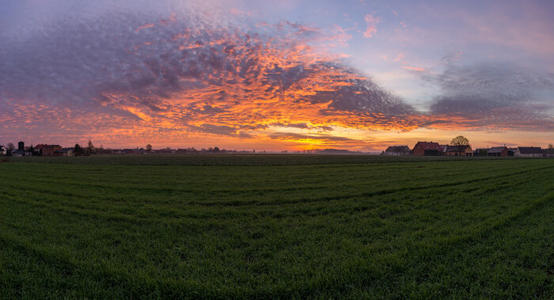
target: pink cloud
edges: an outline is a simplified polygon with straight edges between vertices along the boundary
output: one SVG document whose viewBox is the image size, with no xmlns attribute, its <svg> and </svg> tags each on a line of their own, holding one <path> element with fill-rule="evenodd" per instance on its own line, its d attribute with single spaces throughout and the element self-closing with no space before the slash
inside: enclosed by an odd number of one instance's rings
<svg viewBox="0 0 554 300">
<path fill-rule="evenodd" d="M 249 16 L 247 17 L 253 16 L 253 12 L 251 11 L 246 11 L 235 8 L 231 8 L 229 12 L 233 15 L 238 16 Z"/>
<path fill-rule="evenodd" d="M 374 35 L 377 31 L 377 26 L 380 22 L 381 21 L 379 17 L 374 16 L 370 14 L 367 14 L 364 18 L 365 21 L 367 25 L 367 27 L 364 33 L 364 37 L 369 38 L 373 37 Z"/>
<path fill-rule="evenodd" d="M 425 70 L 425 68 L 412 66 L 403 66 L 402 68 L 406 70 L 420 72 L 424 72 Z"/>
<path fill-rule="evenodd" d="M 399 62 L 404 60 L 405 56 L 403 53 L 398 53 L 396 57 L 392 60 L 395 62 Z"/>
<path fill-rule="evenodd" d="M 138 32 L 141 30 L 151 28 L 155 26 L 154 24 L 146 24 L 142 25 L 138 27 L 137 27 L 135 31 Z"/>
</svg>

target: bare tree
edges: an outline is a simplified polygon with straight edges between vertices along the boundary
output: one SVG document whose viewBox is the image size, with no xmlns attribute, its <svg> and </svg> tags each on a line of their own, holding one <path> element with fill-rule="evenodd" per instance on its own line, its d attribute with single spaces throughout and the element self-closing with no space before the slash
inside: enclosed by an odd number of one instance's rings
<svg viewBox="0 0 554 300">
<path fill-rule="evenodd" d="M 456 146 L 464 146 L 469 145 L 469 140 L 463 136 L 458 136 L 451 140 L 451 145 Z"/>
<path fill-rule="evenodd" d="M 7 148 L 9 152 L 13 152 L 14 149 L 15 151 L 15 147 L 13 143 L 8 143 L 7 146 Z"/>
<path fill-rule="evenodd" d="M 83 148 L 78 144 L 75 144 L 73 152 L 75 156 L 80 156 L 84 154 Z"/>
<path fill-rule="evenodd" d="M 95 153 L 95 148 L 91 140 L 89 140 L 88 143 L 87 152 L 91 154 Z"/>
</svg>

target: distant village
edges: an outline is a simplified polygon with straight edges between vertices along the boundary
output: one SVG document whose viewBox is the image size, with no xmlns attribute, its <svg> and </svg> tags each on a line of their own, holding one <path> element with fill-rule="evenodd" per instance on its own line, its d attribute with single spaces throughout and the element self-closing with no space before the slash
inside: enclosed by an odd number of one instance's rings
<svg viewBox="0 0 554 300">
<path fill-rule="evenodd" d="M 0 156 L 7 156 L 21 157 L 26 156 L 82 156 L 106 154 L 147 154 L 151 153 L 156 154 L 174 154 L 197 153 L 252 153 L 252 152 L 221 149 L 218 147 L 212 147 L 205 149 L 186 148 L 178 149 L 167 148 L 154 150 L 150 144 L 143 148 L 115 149 L 105 149 L 102 147 L 96 148 L 90 140 L 87 147 L 83 147 L 77 144 L 73 147 L 63 147 L 59 145 L 45 144 L 41 144 L 26 146 L 24 142 L 20 141 L 16 146 L 10 143 L 6 145 L 0 145 Z"/>
<path fill-rule="evenodd" d="M 545 149 L 533 146 L 519 147 L 511 147 L 503 146 L 487 148 L 482 148 L 474 149 L 469 145 L 469 141 L 464 137 L 460 136 L 453 139 L 450 145 L 446 145 L 435 142 L 431 142 L 421 141 L 416 143 L 411 150 L 407 145 L 391 146 L 381 153 L 382 155 L 395 156 L 447 156 L 470 157 L 545 157 L 554 157 L 554 147 L 551 145 Z"/>
<path fill-rule="evenodd" d="M 442 156 L 475 157 L 554 157 L 554 148 L 551 144 L 546 148 L 533 146 L 519 147 L 510 147 L 504 146 L 485 148 L 472 149 L 468 140 L 461 136 L 454 139 L 447 145 L 436 142 L 418 141 L 411 150 L 407 145 L 390 146 L 380 155 L 389 156 Z M 47 144 L 41 144 L 26 146 L 24 142 L 20 141 L 16 146 L 11 143 L 4 145 L 0 145 L 0 156 L 12 156 L 16 157 L 31 156 L 83 156 L 108 154 L 119 155 L 162 154 L 222 153 L 238 154 L 245 153 L 256 153 L 256 150 L 248 151 L 242 151 L 221 149 L 218 147 L 214 147 L 198 149 L 194 148 L 181 148 L 175 149 L 171 148 L 155 149 L 149 144 L 143 147 L 120 149 L 105 149 L 101 146 L 96 148 L 90 140 L 85 148 L 77 144 L 73 147 L 63 147 L 59 145 Z M 337 149 L 318 149 L 320 150 L 288 151 L 282 151 L 279 153 L 313 154 L 364 154 L 364 152 L 353 151 Z M 266 153 L 264 150 L 257 153 Z"/>
</svg>

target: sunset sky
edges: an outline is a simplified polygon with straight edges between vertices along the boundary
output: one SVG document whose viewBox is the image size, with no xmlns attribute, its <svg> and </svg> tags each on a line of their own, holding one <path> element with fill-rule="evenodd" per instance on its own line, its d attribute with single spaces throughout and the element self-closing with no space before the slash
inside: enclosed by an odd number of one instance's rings
<svg viewBox="0 0 554 300">
<path fill-rule="evenodd" d="M 105 147 L 143 147 L 149 143 L 155 147 L 212 147 L 276 151 L 332 148 L 379 152 L 389 145 L 412 145 L 419 140 L 446 143 L 459 134 L 466 136 L 474 148 L 499 145 L 544 146 L 554 142 L 554 1 L 453 1 L 287 0 L 283 1 L 197 0 L 122 1 L 38 0 L 3 0 L 0 6 L 0 144 L 22 140 L 28 144 L 47 143 L 68 146 L 90 140 Z"/>
</svg>

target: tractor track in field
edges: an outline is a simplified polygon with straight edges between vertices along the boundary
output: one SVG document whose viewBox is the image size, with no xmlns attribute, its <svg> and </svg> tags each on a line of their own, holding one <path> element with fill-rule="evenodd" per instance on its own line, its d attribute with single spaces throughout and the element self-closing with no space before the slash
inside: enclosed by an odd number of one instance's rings
<svg viewBox="0 0 554 300">
<path fill-rule="evenodd" d="M 81 263 L 67 256 L 45 248 L 34 246 L 14 236 L 6 234 L 0 231 L 0 243 L 21 253 L 40 258 L 44 262 L 65 270 L 66 274 L 88 274 L 99 280 L 104 280 L 111 284 L 116 283 L 120 285 L 124 282 L 132 295 L 140 296 L 143 289 L 160 291 L 163 297 L 186 297 L 203 295 L 213 297 L 244 297 L 257 299 L 276 296 L 288 298 L 300 297 L 306 298 L 313 294 L 314 290 L 327 289 L 331 288 L 335 292 L 345 293 L 358 286 L 363 286 L 367 288 L 378 285 L 384 280 L 389 280 L 395 274 L 400 273 L 407 268 L 405 263 L 409 257 L 418 257 L 422 259 L 439 254 L 482 239 L 501 229 L 509 226 L 519 219 L 527 216 L 531 212 L 541 208 L 554 200 L 554 192 L 550 192 L 540 198 L 506 216 L 496 218 L 490 222 L 483 223 L 470 232 L 457 237 L 443 240 L 431 245 L 421 245 L 417 243 L 409 245 L 401 260 L 383 260 L 393 264 L 379 270 L 378 266 L 371 264 L 358 265 L 356 271 L 343 274 L 334 274 L 308 287 L 300 288 L 296 287 L 276 288 L 270 291 L 258 290 L 250 291 L 246 294 L 239 290 L 232 291 L 221 289 L 216 293 L 194 282 L 163 279 L 165 280 L 151 280 L 145 277 L 130 274 L 129 272 L 104 265 L 100 266 Z M 394 269 L 394 274 L 383 274 L 385 269 Z"/>
<path fill-rule="evenodd" d="M 553 169 L 554 166 L 547 166 L 545 167 L 531 169 L 505 174 L 500 174 L 460 181 L 429 185 L 399 188 L 395 189 L 388 189 L 377 191 L 359 193 L 347 195 L 343 195 L 315 198 L 306 198 L 277 201 L 268 202 L 252 201 L 235 201 L 237 202 L 229 201 L 224 203 L 218 202 L 189 202 L 189 204 L 194 204 L 208 206 L 235 206 L 250 205 L 254 206 L 291 204 L 317 202 L 323 202 L 361 197 L 370 197 L 395 193 L 400 192 L 415 191 L 436 188 L 449 187 L 493 179 L 504 176 L 508 176 L 519 175 L 547 169 Z"/>
<path fill-rule="evenodd" d="M 205 189 L 187 189 L 172 187 L 163 188 L 157 187 L 141 187 L 130 185 L 117 185 L 75 182 L 59 181 L 59 178 L 55 179 L 50 179 L 26 178 L 26 182 L 34 182 L 44 184 L 51 184 L 69 186 L 73 186 L 83 188 L 97 188 L 106 190 L 127 191 L 155 192 L 162 193 L 186 193 L 193 194 L 204 193 Z M 331 186 L 322 183 L 322 184 L 313 185 L 294 186 L 283 188 L 254 188 L 234 189 L 210 190 L 210 194 L 242 195 L 259 194 L 270 192 L 280 192 L 299 191 L 316 190 L 324 188 L 328 188 Z M 338 188 L 346 186 L 350 187 L 361 186 L 365 186 L 365 183 L 361 183 L 357 184 L 343 184 L 332 186 L 334 188 Z M 6 182 L 14 179 L 14 176 L 2 176 L 0 173 L 0 179 L 2 179 Z M 355 178 L 358 180 L 373 180 L 374 178 L 370 177 L 368 178 Z M 179 185 L 194 185 L 190 184 L 180 183 Z M 277 185 L 281 183 L 272 183 L 272 185 Z M 433 175 L 427 178 L 432 179 Z M 456 174 L 463 176 L 464 174 Z"/>
<path fill-rule="evenodd" d="M 25 181 L 37 182 L 37 183 L 73 186 L 81 188 L 86 188 L 90 187 L 108 190 L 125 191 L 127 190 L 134 191 L 165 193 L 187 193 L 194 194 L 206 192 L 204 189 L 188 189 L 179 188 L 175 186 L 171 187 L 143 187 L 131 185 L 97 184 L 99 183 L 72 181 L 59 181 L 62 179 L 75 178 L 73 177 L 66 177 L 51 179 L 46 179 L 40 176 L 26 176 Z M 223 194 L 242 195 L 248 195 L 254 193 L 261 194 L 269 192 L 305 191 L 310 190 L 316 190 L 329 187 L 328 183 L 312 185 L 294 186 L 283 188 L 273 188 L 275 187 L 229 189 L 215 190 L 210 191 L 211 195 Z M 5 182 L 16 179 L 16 175 L 6 176 L 0 175 L 0 179 L 3 179 Z M 345 184 L 334 186 L 334 188 L 339 188 L 343 186 L 364 186 L 367 184 L 361 183 L 356 185 L 349 184 Z M 458 174 L 453 174 L 452 177 L 459 176 L 463 176 L 471 171 Z M 362 178 L 357 177 L 356 180 L 372 180 L 372 177 Z M 194 185 L 194 183 L 179 183 L 178 185 Z M 503 167 L 494 171 L 504 171 Z M 271 184 L 277 185 L 282 183 L 277 182 Z M 430 180 L 434 176 L 428 176 Z"/>
<path fill-rule="evenodd" d="M 218 206 L 224 207 L 251 206 L 266 206 L 303 203 L 324 202 L 361 197 L 370 197 L 408 191 L 415 191 L 436 188 L 455 186 L 503 177 L 518 175 L 554 168 L 554 166 L 543 167 L 523 170 L 509 173 L 499 174 L 466 180 L 419 186 L 405 187 L 394 189 L 387 189 L 376 191 L 358 193 L 354 193 L 346 195 L 335 195 L 326 197 L 310 198 L 303 197 L 296 199 L 270 201 L 248 200 L 238 200 L 208 201 L 192 201 L 180 202 L 181 205 L 191 205 L 200 207 L 207 206 L 205 207 Z M 18 190 L 27 191 L 32 191 L 51 195 L 68 197 L 83 198 L 83 195 L 76 193 L 48 190 L 15 184 L 4 184 L 5 186 L 14 188 Z M 116 202 L 121 201 L 122 197 L 96 197 L 97 199 L 114 201 Z M 210 193 L 210 197 L 217 197 L 217 196 Z"/>
<path fill-rule="evenodd" d="M 474 243 L 489 236 L 493 233 L 509 226 L 518 220 L 543 207 L 554 201 L 554 192 L 550 192 L 529 204 L 512 212 L 511 214 L 499 218 L 495 218 L 490 222 L 481 224 L 474 230 L 470 232 L 451 239 L 445 239 L 429 246 L 429 245 L 415 243 L 409 246 L 404 255 L 403 259 L 391 261 L 394 265 L 387 267 L 394 269 L 396 273 L 402 273 L 407 268 L 405 262 L 408 261 L 408 257 L 417 257 L 421 260 L 444 253 L 453 249 L 461 247 L 467 244 Z M 370 287 L 385 283 L 382 282 L 391 279 L 390 274 L 382 273 L 372 265 L 358 266 L 357 272 L 352 272 L 348 274 L 339 274 L 327 280 L 319 282 L 316 287 L 313 286 L 309 289 L 276 291 L 279 296 L 287 298 L 292 297 L 306 298 L 310 296 L 314 290 L 327 289 L 331 289 L 345 293 L 356 285 Z M 248 296 L 254 298 L 263 298 L 269 295 L 263 292 Z M 349 276 L 349 274 L 357 274 L 357 277 Z M 340 284 L 340 282 L 348 282 L 348 285 Z M 379 274 L 377 277 L 375 273 Z"/>
<path fill-rule="evenodd" d="M 75 204 L 71 202 L 66 201 L 62 203 L 52 204 L 52 201 L 46 202 L 39 200 L 18 199 L 18 196 L 22 193 L 10 193 L 6 191 L 0 191 L 3 195 L 7 196 L 5 200 L 15 201 L 38 207 L 50 209 L 64 213 L 75 214 L 91 218 L 98 218 L 108 220 L 128 222 L 134 224 L 161 223 L 172 224 L 183 224 L 186 220 L 195 224 L 194 220 L 204 220 L 209 217 L 211 219 L 218 220 L 231 219 L 244 216 L 281 218 L 292 217 L 299 214 L 316 216 L 345 213 L 354 211 L 361 212 L 373 209 L 378 209 L 381 205 L 364 205 L 353 207 L 346 207 L 331 211 L 324 211 L 325 207 L 305 208 L 297 208 L 292 211 L 272 211 L 274 210 L 241 213 L 242 209 L 238 211 L 225 211 L 220 214 L 215 216 L 211 213 L 207 212 L 201 212 L 193 214 L 185 214 L 186 211 L 179 208 L 166 210 L 154 209 L 159 217 L 152 218 L 147 215 L 139 216 L 116 211 L 106 212 L 106 207 L 100 207 L 92 208 L 80 203 Z M 328 197 L 312 199 L 297 200 L 293 202 L 282 203 L 284 202 L 270 203 L 273 205 L 296 203 L 312 203 L 336 201 L 355 198 L 364 198 L 392 194 L 400 192 L 412 191 L 450 187 L 490 180 L 499 178 L 499 176 L 490 176 L 481 178 L 457 182 L 411 188 L 405 188 L 352 195 L 337 197 Z M 512 173 L 505 175 L 517 175 L 539 170 L 551 168 L 551 167 L 539 168 Z M 237 208 L 243 208 L 245 205 L 226 205 L 222 207 Z M 253 203 L 252 207 L 263 207 L 268 205 L 260 205 L 258 201 Z M 198 207 L 215 207 L 211 205 L 198 205 Z M 39 190 L 34 192 L 39 195 L 45 191 Z M 517 184 L 524 184 L 528 180 L 522 180 Z M 498 190 L 489 188 L 488 192 Z M 80 198 L 72 195 L 70 197 Z M 109 198 L 101 200 L 111 200 Z M 244 200 L 239 203 L 244 204 Z M 58 195 L 56 192 L 51 194 Z M 169 223 L 168 218 L 172 219 Z"/>
<path fill-rule="evenodd" d="M 514 163 L 512 168 L 477 168 L 469 166 L 453 170 L 451 166 L 441 167 L 435 179 L 429 177 L 430 169 L 406 169 L 403 176 L 393 177 L 397 170 L 377 174 L 391 183 L 385 184 L 367 176 L 351 184 L 339 185 L 344 178 L 325 175 L 321 181 L 330 183 L 321 187 L 316 180 L 299 181 L 304 187 L 286 186 L 286 182 L 294 184 L 298 180 L 278 171 L 276 182 L 268 180 L 273 174 L 260 173 L 258 178 L 239 172 L 240 180 L 226 179 L 232 172 L 225 173 L 221 185 L 211 185 L 219 174 L 217 170 L 201 184 L 175 187 L 207 187 L 205 193 L 193 195 L 169 188 L 161 181 L 159 186 L 145 178 L 145 189 L 133 190 L 137 176 L 132 170 L 122 171 L 115 168 L 114 183 L 126 187 L 106 186 L 111 178 L 92 170 L 93 175 L 71 178 L 59 168 L 48 178 L 32 177 L 36 169 L 45 177 L 47 168 L 24 168 L 14 165 L 18 177 L 0 176 L 0 298 L 40 297 L 139 298 L 339 298 L 387 297 L 401 298 L 434 297 L 480 297 L 505 295 L 513 288 L 518 298 L 553 297 L 551 242 L 554 206 L 554 164 L 545 161 L 523 165 Z M 239 194 L 234 188 L 233 182 L 249 180 L 255 183 Z M 351 180 L 357 174 L 347 171 L 339 173 Z M 125 183 L 125 174 L 132 176 L 133 180 Z M 178 176 L 167 170 L 168 176 Z M 173 177 L 177 181 L 187 178 Z"/>
<path fill-rule="evenodd" d="M 397 201 L 376 202 L 368 203 L 365 201 L 361 200 L 346 207 L 336 207 L 332 210 L 328 210 L 328 206 L 310 207 L 292 207 L 292 210 L 286 211 L 280 210 L 278 211 L 270 210 L 253 211 L 245 212 L 241 209 L 237 211 L 224 211 L 217 214 L 213 212 L 203 212 L 187 214 L 186 210 L 173 208 L 168 210 L 152 207 L 146 207 L 156 213 L 156 217 L 152 218 L 152 215 L 142 215 L 140 216 L 124 213 L 120 211 L 106 211 L 106 207 L 92 207 L 81 204 L 76 206 L 74 202 L 58 202 L 54 205 L 51 200 L 47 202 L 39 200 L 18 199 L 14 193 L 1 192 L 8 200 L 69 214 L 74 214 L 90 218 L 98 218 L 110 221 L 122 221 L 134 224 L 141 224 L 164 223 L 170 225 L 182 224 L 186 220 L 204 220 L 208 219 L 217 220 L 224 220 L 235 219 L 241 217 L 248 217 L 252 218 L 263 217 L 269 217 L 277 219 L 286 218 L 294 218 L 300 215 L 311 217 L 317 217 L 342 214 L 352 212 L 361 213 L 382 208 L 384 204 L 390 204 Z M 528 181 L 524 180 L 519 182 L 511 182 L 512 186 L 524 184 Z"/>
<path fill-rule="evenodd" d="M 400 191 L 420 190 L 429 188 L 453 186 L 497 177 L 515 175 L 546 169 L 554 168 L 554 166 L 543 167 L 530 169 L 510 173 L 498 174 L 480 178 L 476 178 L 468 180 L 421 186 L 403 187 L 403 188 L 357 193 L 346 195 L 338 195 L 316 198 L 308 198 L 294 199 L 282 201 L 267 201 L 249 200 L 229 201 L 225 200 L 221 201 L 195 201 L 181 202 L 182 204 L 204 206 L 237 206 L 260 205 L 272 205 L 291 204 L 303 202 L 310 202 L 327 201 L 357 197 L 363 197 L 394 193 Z M 268 192 L 305 191 L 312 190 L 316 190 L 330 187 L 327 185 L 319 185 L 317 186 L 311 186 L 270 189 L 254 189 L 241 191 L 235 190 L 227 190 L 211 191 L 204 196 L 217 197 L 221 194 L 226 195 L 250 195 L 254 193 L 261 194 Z M 195 194 L 203 191 L 195 190 L 191 190 L 164 188 L 145 188 L 125 187 L 109 186 L 93 184 L 74 184 L 77 186 L 91 186 L 105 189 L 116 190 L 149 191 L 163 193 L 184 193 Z M 26 191 L 33 190 L 39 192 L 48 194 L 72 197 L 84 197 L 80 194 L 71 192 L 47 190 L 38 188 L 32 188 L 27 185 L 13 184 L 7 184 L 7 186 Z M 106 200 L 119 201 L 121 197 L 104 197 L 96 197 L 99 199 Z M 359 184 L 353 185 L 339 185 L 350 187 L 364 186 L 367 184 Z M 55 183 L 55 181 L 47 181 L 44 183 Z"/>
</svg>

